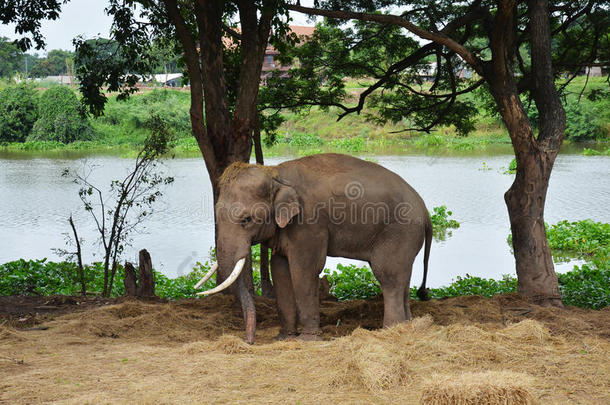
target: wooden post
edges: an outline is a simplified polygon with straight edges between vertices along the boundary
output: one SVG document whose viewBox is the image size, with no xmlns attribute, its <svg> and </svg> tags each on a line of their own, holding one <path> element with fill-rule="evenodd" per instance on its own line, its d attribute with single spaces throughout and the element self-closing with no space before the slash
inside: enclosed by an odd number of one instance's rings
<svg viewBox="0 0 610 405">
<path fill-rule="evenodd" d="M 136 296 L 137 291 L 137 287 L 136 274 L 135 269 L 132 263 L 126 261 L 125 266 L 125 275 L 124 282 L 125 292 L 125 296 Z"/>
<path fill-rule="evenodd" d="M 142 297 L 151 297 L 155 296 L 154 289 L 154 278 L 152 270 L 152 263 L 150 255 L 146 249 L 142 249 L 139 253 L 139 270 L 137 290 L 137 296 Z"/>
</svg>

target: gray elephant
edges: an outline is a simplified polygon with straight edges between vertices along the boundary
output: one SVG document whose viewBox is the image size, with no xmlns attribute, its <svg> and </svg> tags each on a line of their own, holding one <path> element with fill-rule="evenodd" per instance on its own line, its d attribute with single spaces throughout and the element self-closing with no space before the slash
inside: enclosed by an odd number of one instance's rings
<svg viewBox="0 0 610 405">
<path fill-rule="evenodd" d="M 425 288 L 432 235 L 432 224 L 423 199 L 401 177 L 377 164 L 342 154 L 320 154 L 285 162 L 277 166 L 264 166 L 241 163 L 232 164 L 221 176 L 219 198 L 215 208 L 217 221 L 217 263 L 203 279 L 201 284 L 217 270 L 224 281 L 214 289 L 200 293 L 206 295 L 221 291 L 237 281 L 232 287 L 242 305 L 246 328 L 246 341 L 253 344 L 256 321 L 254 303 L 240 274 L 253 244 L 267 242 L 272 249 L 271 268 L 281 326 L 279 338 L 295 336 L 305 340 L 319 339 L 320 324 L 318 279 L 328 255 L 368 261 L 381 286 L 384 302 L 384 327 L 410 319 L 409 298 L 410 281 L 414 259 L 424 244 L 424 278 L 417 295 L 425 300 L 427 292 Z M 297 335 L 297 320 L 301 322 L 302 330 Z"/>
</svg>

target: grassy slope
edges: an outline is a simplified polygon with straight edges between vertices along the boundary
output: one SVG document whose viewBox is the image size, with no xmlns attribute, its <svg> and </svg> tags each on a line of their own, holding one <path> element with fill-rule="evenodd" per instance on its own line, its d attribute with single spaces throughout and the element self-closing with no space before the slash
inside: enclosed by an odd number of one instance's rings
<svg viewBox="0 0 610 405">
<path fill-rule="evenodd" d="M 476 130 L 469 137 L 458 137 L 453 127 L 442 127 L 430 134 L 423 134 L 411 131 L 402 133 L 406 123 L 380 125 L 366 120 L 366 114 L 348 116 L 337 122 L 338 111 L 332 108 L 327 112 L 314 107 L 309 112 L 301 114 L 285 112 L 286 121 L 278 131 L 278 144 L 264 149 L 267 156 L 287 154 L 303 155 L 325 151 L 335 151 L 347 153 L 420 153 L 425 151 L 439 154 L 466 151 L 485 151 L 497 144 L 503 151 L 510 151 L 510 140 L 499 119 L 487 115 L 481 107 Z M 77 142 L 67 145 L 45 142 L 32 142 L 4 146 L 5 151 L 73 151 L 128 152 L 133 151 L 141 145 L 146 135 L 146 121 L 151 113 L 158 114 L 170 123 L 176 134 L 175 153 L 182 156 L 197 156 L 199 152 L 196 142 L 190 135 L 189 108 L 189 92 L 175 90 L 154 90 L 137 94 L 127 101 L 117 101 L 113 96 L 109 99 L 104 116 L 91 120 L 98 138 L 88 142 Z M 610 133 L 610 102 L 603 100 L 594 103 L 583 97 L 581 102 L 606 124 L 601 132 Z M 575 102 L 586 78 L 576 78 L 568 87 L 567 102 Z M 608 85 L 601 78 L 590 78 L 587 92 L 593 89 L 603 88 Z M 360 90 L 355 83 L 351 83 L 348 89 L 356 95 Z"/>
</svg>

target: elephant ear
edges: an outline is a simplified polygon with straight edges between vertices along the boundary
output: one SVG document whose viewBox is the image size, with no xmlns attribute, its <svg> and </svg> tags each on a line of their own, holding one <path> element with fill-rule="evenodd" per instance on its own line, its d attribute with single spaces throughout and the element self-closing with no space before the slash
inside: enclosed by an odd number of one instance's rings
<svg viewBox="0 0 610 405">
<path fill-rule="evenodd" d="M 298 195 L 292 186 L 276 182 L 279 187 L 276 192 L 273 203 L 274 206 L 275 220 L 279 227 L 282 228 L 286 227 L 292 218 L 299 214 L 301 210 L 301 206 Z"/>
</svg>

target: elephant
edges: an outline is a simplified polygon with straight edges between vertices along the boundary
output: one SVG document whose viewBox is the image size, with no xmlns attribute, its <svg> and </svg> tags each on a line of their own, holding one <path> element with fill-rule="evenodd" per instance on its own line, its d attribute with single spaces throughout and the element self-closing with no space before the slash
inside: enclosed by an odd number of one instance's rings
<svg viewBox="0 0 610 405">
<path fill-rule="evenodd" d="M 281 328 L 278 338 L 297 337 L 304 340 L 320 340 L 319 277 L 328 255 L 367 261 L 381 286 L 384 305 L 383 326 L 387 327 L 411 319 L 409 304 L 410 281 L 414 259 L 425 243 L 423 280 L 418 292 L 419 299 L 427 299 L 426 281 L 432 236 L 432 224 L 424 201 L 410 185 L 395 173 L 373 162 L 342 154 L 317 154 L 271 166 L 264 166 L 239 162 L 227 167 L 219 181 L 219 195 L 215 208 L 217 228 L 217 262 L 198 286 L 217 271 L 224 281 L 215 288 L 199 294 L 209 295 L 231 287 L 241 303 L 244 316 L 247 343 L 253 344 L 256 321 L 254 302 L 241 272 L 254 244 L 265 242 L 272 248 L 271 270 Z M 301 332 L 297 333 L 297 322 L 301 323 Z"/>
</svg>

